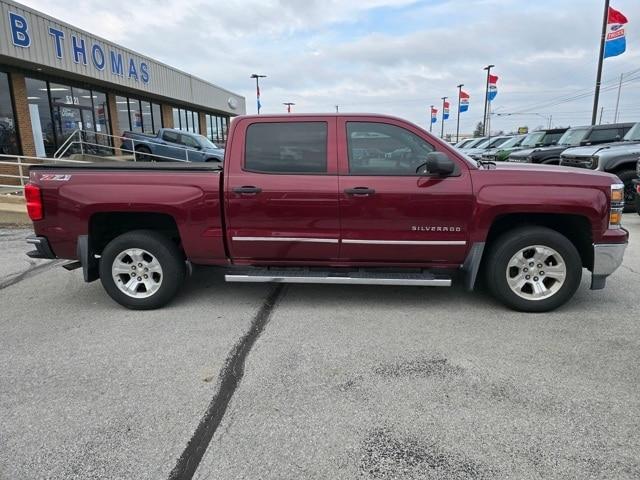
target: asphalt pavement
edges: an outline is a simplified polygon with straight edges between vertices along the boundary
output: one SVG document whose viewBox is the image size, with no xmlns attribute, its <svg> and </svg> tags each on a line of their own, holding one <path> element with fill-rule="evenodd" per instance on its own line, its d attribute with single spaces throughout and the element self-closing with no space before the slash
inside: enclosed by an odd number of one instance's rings
<svg viewBox="0 0 640 480">
<path fill-rule="evenodd" d="M 131 312 L 112 302 L 98 283 L 83 284 L 80 271 L 68 272 L 49 262 L 32 263 L 23 259 L 25 230 L 1 230 L 0 240 L 0 479 L 62 478 L 211 479 L 439 479 L 640 478 L 640 306 L 640 216 L 628 214 L 623 219 L 632 236 L 623 267 L 610 278 L 606 290 L 590 292 L 588 272 L 574 300 L 556 312 L 535 315 L 510 312 L 483 292 L 467 293 L 462 289 L 364 286 L 225 284 L 218 269 L 197 268 L 177 300 L 165 309 L 149 312 Z"/>
</svg>

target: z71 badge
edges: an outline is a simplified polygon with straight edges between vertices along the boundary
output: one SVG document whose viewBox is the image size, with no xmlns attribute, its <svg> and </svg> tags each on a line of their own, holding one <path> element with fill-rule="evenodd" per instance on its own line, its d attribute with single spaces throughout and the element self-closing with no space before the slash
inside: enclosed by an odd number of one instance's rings
<svg viewBox="0 0 640 480">
<path fill-rule="evenodd" d="M 68 174 L 45 174 L 40 177 L 41 182 L 42 181 L 67 181 L 71 179 L 72 175 Z"/>
</svg>

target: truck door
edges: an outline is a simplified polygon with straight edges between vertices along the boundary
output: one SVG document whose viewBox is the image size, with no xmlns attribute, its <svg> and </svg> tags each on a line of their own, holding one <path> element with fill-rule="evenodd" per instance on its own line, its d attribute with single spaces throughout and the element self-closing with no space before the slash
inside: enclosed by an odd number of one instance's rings
<svg viewBox="0 0 640 480">
<path fill-rule="evenodd" d="M 468 229 L 473 207 L 472 188 L 468 164 L 443 149 L 456 164 L 456 171 L 453 176 L 438 178 L 417 173 L 427 154 L 440 148 L 428 142 L 428 136 L 416 128 L 400 121 L 388 120 L 366 121 L 359 117 L 340 117 L 337 126 L 340 177 L 339 184 L 341 223 L 341 260 L 349 262 L 440 264 L 459 264 L 463 262 L 468 248 Z"/>
<path fill-rule="evenodd" d="M 310 117 L 304 119 L 283 117 L 237 120 L 230 137 L 230 150 L 225 165 L 228 244 L 233 261 L 242 264 L 253 263 L 324 262 L 337 260 L 339 245 L 338 185 L 335 130 L 335 118 L 327 116 Z"/>
</svg>

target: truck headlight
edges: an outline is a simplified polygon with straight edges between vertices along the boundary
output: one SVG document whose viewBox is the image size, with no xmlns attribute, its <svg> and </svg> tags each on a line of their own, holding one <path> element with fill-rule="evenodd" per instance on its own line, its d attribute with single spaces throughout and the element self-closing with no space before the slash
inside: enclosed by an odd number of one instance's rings
<svg viewBox="0 0 640 480">
<path fill-rule="evenodd" d="M 621 228 L 622 218 L 622 214 L 624 207 L 624 184 L 612 184 L 611 187 L 611 204 L 609 220 L 609 228 L 614 229 Z"/>
<path fill-rule="evenodd" d="M 595 155 L 591 157 L 590 162 L 586 165 L 588 165 L 588 168 L 595 169 L 597 169 L 599 161 L 599 157 L 596 155 Z"/>
</svg>

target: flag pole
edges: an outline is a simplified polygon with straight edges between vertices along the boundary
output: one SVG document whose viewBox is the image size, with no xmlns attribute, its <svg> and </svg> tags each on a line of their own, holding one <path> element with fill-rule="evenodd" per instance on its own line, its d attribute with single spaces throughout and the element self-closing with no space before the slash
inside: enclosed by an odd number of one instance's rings
<svg viewBox="0 0 640 480">
<path fill-rule="evenodd" d="M 460 104 L 461 88 L 465 85 L 463 84 L 459 84 L 458 87 L 459 91 L 458 98 L 458 112 L 457 117 L 456 138 L 456 143 L 460 142 L 459 141 L 459 137 L 460 117 Z"/>
<path fill-rule="evenodd" d="M 617 95 L 616 105 L 615 110 L 614 119 L 614 123 L 617 123 L 618 119 L 619 104 L 620 100 L 622 83 L 623 79 L 623 73 L 621 73 L 620 78 Z"/>
<path fill-rule="evenodd" d="M 602 29 L 600 45 L 600 49 L 598 63 L 593 107 L 592 114 L 592 125 L 596 124 L 598 109 L 600 91 L 604 54 L 605 42 L 608 18 L 609 5 L 610 1 L 609 0 L 605 0 Z"/>
<path fill-rule="evenodd" d="M 486 122 L 487 116 L 488 96 L 489 80 L 490 72 L 491 68 L 495 66 L 496 65 L 489 65 L 483 68 L 487 71 L 486 85 L 485 94 L 483 121 L 483 136 L 486 136 Z"/>
<path fill-rule="evenodd" d="M 433 121 L 433 109 L 434 105 L 431 105 L 430 108 L 429 126 L 429 132 L 432 133 Z"/>
<path fill-rule="evenodd" d="M 444 96 L 446 97 L 442 97 L 443 103 L 441 115 L 442 120 L 441 127 L 441 139 L 445 138 L 444 137 L 444 125 L 445 119 L 444 121 L 445 108 L 445 104 L 446 100 L 448 97 Z"/>
</svg>

